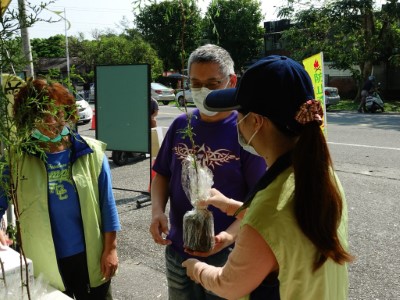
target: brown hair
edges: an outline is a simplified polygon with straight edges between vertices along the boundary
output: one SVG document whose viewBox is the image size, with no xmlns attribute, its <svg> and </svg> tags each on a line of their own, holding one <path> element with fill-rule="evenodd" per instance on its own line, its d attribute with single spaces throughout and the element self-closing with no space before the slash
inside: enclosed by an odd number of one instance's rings
<svg viewBox="0 0 400 300">
<path fill-rule="evenodd" d="M 18 128 L 22 128 L 24 126 L 33 127 L 36 119 L 41 118 L 42 113 L 47 110 L 51 110 L 55 108 L 59 109 L 60 107 L 65 113 L 65 120 L 68 122 L 75 123 L 78 119 L 77 109 L 74 96 L 62 85 L 59 83 L 49 83 L 45 80 L 41 79 L 29 80 L 26 85 L 21 88 L 15 97 L 14 102 L 14 117 Z"/>
<path fill-rule="evenodd" d="M 293 152 L 293 163 L 295 178 L 295 216 L 303 233 L 309 238 L 319 251 L 319 255 L 316 259 L 314 266 L 314 271 L 322 266 L 326 261 L 329 258 L 339 264 L 352 261 L 353 257 L 344 249 L 340 242 L 337 231 L 341 220 L 343 204 L 342 197 L 333 173 L 332 162 L 328 147 L 323 133 L 318 123 L 311 122 L 305 125 Z"/>
</svg>

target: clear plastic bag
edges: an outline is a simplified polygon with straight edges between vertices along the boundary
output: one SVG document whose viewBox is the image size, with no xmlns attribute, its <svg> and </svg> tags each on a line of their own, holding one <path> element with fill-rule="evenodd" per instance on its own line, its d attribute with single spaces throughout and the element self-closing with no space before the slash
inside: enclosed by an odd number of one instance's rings
<svg viewBox="0 0 400 300">
<path fill-rule="evenodd" d="M 213 184 L 213 174 L 206 166 L 202 166 L 200 162 L 196 160 L 191 156 L 188 156 L 183 163 L 182 168 L 182 186 L 186 194 L 194 208 L 185 214 L 183 220 L 183 235 L 184 247 L 185 247 L 193 251 L 208 252 L 214 247 L 214 222 L 212 213 L 205 207 L 199 206 L 198 203 L 200 200 L 204 200 L 209 197 L 211 188 Z"/>
</svg>

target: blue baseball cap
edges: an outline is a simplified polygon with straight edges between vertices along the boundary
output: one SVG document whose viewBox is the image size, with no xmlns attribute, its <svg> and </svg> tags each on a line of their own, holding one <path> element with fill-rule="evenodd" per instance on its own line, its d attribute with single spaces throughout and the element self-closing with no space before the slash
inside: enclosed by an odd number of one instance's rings
<svg viewBox="0 0 400 300">
<path fill-rule="evenodd" d="M 206 98 L 204 104 L 205 108 L 211 111 L 222 112 L 220 111 L 238 110 L 244 113 L 253 112 L 268 117 L 281 128 L 285 128 L 291 131 L 298 132 L 301 126 L 294 118 L 301 105 L 308 100 L 315 98 L 313 86 L 310 77 L 302 65 L 292 59 L 285 56 L 272 55 L 261 59 L 251 66 L 243 75 L 237 88 L 217 90 L 212 91 Z"/>
</svg>

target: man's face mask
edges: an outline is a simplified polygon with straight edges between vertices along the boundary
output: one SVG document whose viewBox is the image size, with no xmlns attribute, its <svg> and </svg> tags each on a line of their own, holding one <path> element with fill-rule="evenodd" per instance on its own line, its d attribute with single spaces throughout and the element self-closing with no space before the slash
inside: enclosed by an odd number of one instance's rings
<svg viewBox="0 0 400 300">
<path fill-rule="evenodd" d="M 217 112 L 213 112 L 208 110 L 204 107 L 204 101 L 207 96 L 212 90 L 208 89 L 209 88 L 202 86 L 204 87 L 198 88 L 191 88 L 191 91 L 194 103 L 201 113 L 202 113 L 207 116 L 213 116 L 217 114 Z M 227 84 L 221 89 L 225 89 L 228 86 L 229 82 L 228 80 Z"/>
</svg>

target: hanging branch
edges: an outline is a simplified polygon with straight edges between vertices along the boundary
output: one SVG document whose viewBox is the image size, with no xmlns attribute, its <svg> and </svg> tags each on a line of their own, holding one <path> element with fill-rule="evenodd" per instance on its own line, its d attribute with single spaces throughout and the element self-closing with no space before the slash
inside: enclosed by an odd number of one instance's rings
<svg viewBox="0 0 400 300">
<path fill-rule="evenodd" d="M 191 121 L 193 117 L 193 114 L 188 112 L 187 105 L 186 101 L 184 100 L 184 111 L 186 115 L 187 119 L 187 125 L 185 129 L 180 131 L 183 138 L 189 138 L 191 145 L 192 152 L 189 154 L 193 156 L 193 161 L 194 165 L 193 165 L 197 173 L 196 155 L 197 151 L 194 139 L 195 134 L 191 125 Z M 186 17 L 184 4 L 183 1 L 185 0 L 180 0 L 179 3 L 182 22 L 181 30 L 180 34 L 181 48 L 181 54 L 180 52 L 181 60 L 181 74 L 183 75 L 183 71 L 185 67 L 185 42 Z M 185 99 L 185 78 L 186 77 L 182 76 L 183 94 L 183 98 Z M 179 103 L 175 104 L 179 107 Z"/>
<path fill-rule="evenodd" d="M 5 153 L 0 170 L 4 179 L 4 173 L 6 170 L 9 174 L 6 179 L 1 181 L 2 188 L 6 193 L 9 205 L 13 205 L 14 210 L 14 214 L 16 218 L 16 236 L 12 237 L 15 247 L 18 247 L 20 254 L 20 269 L 21 291 L 21 295 L 23 295 L 24 286 L 26 288 L 28 299 L 31 299 L 30 284 L 29 279 L 28 264 L 21 238 L 21 234 L 19 218 L 20 214 L 17 198 L 18 179 L 19 177 L 18 170 L 19 164 L 23 163 L 23 159 L 19 160 L 18 158 L 20 150 L 21 142 L 25 133 L 16 131 L 15 121 L 10 114 L 10 108 L 13 104 L 4 92 L 1 89 L 0 98 L 1 103 L 0 112 L 1 125 L 0 130 L 0 139 L 5 149 Z M 23 265 L 25 265 L 25 272 L 24 274 Z M 3 84 L 7 85 L 7 81 Z"/>
</svg>

